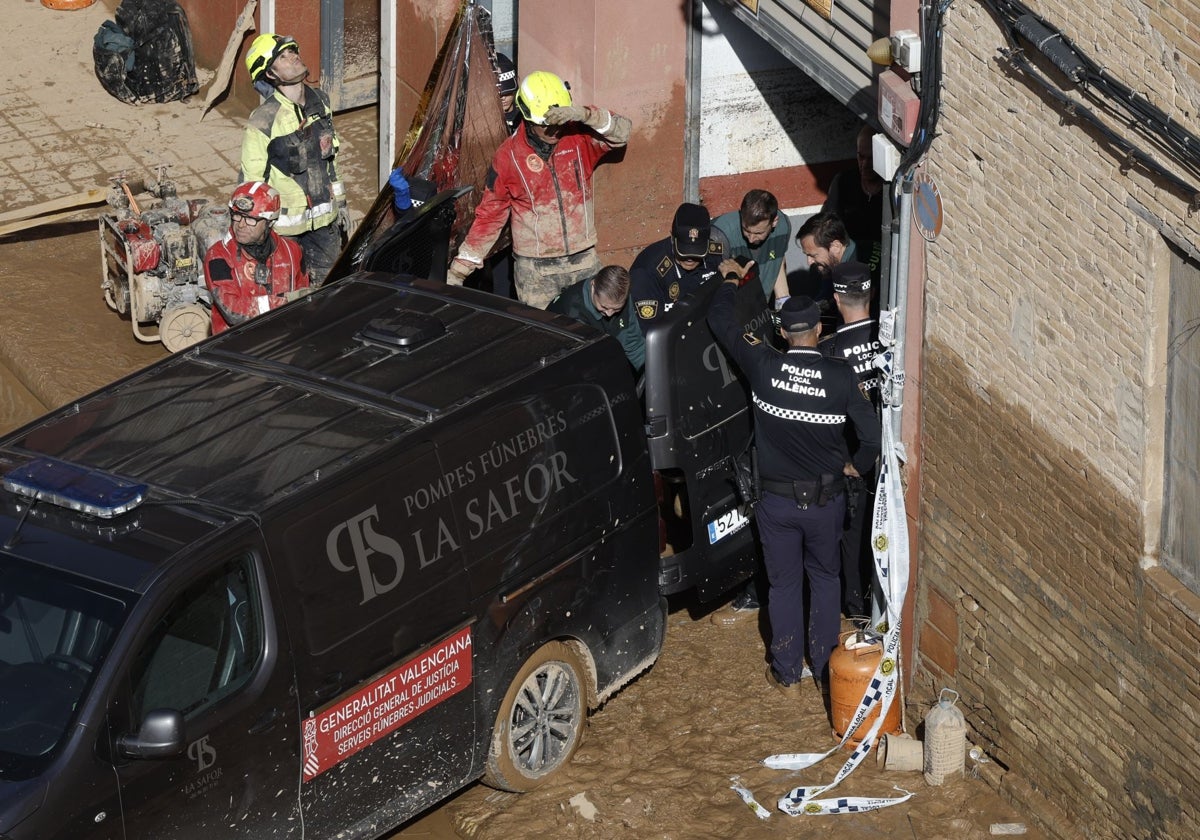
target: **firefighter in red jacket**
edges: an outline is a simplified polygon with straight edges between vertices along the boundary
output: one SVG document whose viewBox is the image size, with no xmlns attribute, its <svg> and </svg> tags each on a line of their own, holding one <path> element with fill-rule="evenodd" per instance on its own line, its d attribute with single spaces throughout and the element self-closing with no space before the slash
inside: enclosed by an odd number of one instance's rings
<svg viewBox="0 0 1200 840">
<path fill-rule="evenodd" d="M 204 267 L 205 280 L 212 299 L 212 334 L 216 334 L 308 293 L 309 278 L 303 262 L 303 251 L 295 241 L 277 234 L 272 228 L 280 213 L 280 194 L 266 183 L 255 181 L 241 184 L 233 192 L 229 205 L 231 216 L 230 229 L 206 251 Z"/>
<path fill-rule="evenodd" d="M 519 300 L 542 309 L 565 287 L 595 275 L 602 266 L 595 249 L 597 239 L 593 206 L 592 175 L 602 156 L 627 143 L 632 121 L 601 107 L 573 105 L 569 89 L 557 75 L 537 70 L 523 80 L 515 96 L 525 124 L 501 144 L 492 160 L 486 186 L 469 232 L 449 267 L 448 282 L 457 286 L 483 263 L 507 223 L 511 223 L 515 283 Z"/>
</svg>

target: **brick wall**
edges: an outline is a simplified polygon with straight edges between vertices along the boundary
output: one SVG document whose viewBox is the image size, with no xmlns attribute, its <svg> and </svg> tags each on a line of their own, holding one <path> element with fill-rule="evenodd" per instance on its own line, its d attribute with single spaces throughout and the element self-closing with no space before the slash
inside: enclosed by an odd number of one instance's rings
<svg viewBox="0 0 1200 840">
<path fill-rule="evenodd" d="M 1181 198 L 1136 170 L 1126 172 L 1101 142 L 997 60 L 1005 41 L 995 21 L 980 4 L 954 4 L 946 17 L 942 121 L 927 167 L 938 183 L 947 215 L 941 237 L 928 247 L 922 401 L 924 450 L 914 686 L 927 699 L 943 684 L 957 689 L 974 736 L 1008 773 L 1003 789 L 1053 835 L 1105 838 L 1187 838 L 1200 836 L 1200 737 L 1196 724 L 1200 701 L 1196 646 L 1200 600 L 1156 565 L 1157 508 L 1146 494 L 1161 485 L 1163 359 L 1154 352 L 1167 328 L 1162 310 L 1164 242 L 1130 207 L 1143 207 L 1192 244 L 1200 243 L 1200 225 Z M 1199 133 L 1198 4 L 1118 2 L 1097 4 L 1037 3 L 1035 8 L 1117 77 Z"/>
</svg>

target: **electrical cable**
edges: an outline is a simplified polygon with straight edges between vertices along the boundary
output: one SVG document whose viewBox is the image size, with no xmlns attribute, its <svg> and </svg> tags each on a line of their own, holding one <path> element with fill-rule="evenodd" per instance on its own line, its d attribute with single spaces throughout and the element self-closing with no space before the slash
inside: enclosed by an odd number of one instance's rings
<svg viewBox="0 0 1200 840">
<path fill-rule="evenodd" d="M 920 21 L 921 30 L 920 39 L 923 46 L 920 74 L 918 81 L 919 110 L 912 141 L 902 155 L 897 171 L 901 175 L 893 180 L 892 199 L 895 207 L 898 191 L 904 182 L 911 178 L 917 166 L 923 161 L 934 139 L 941 110 L 942 54 L 942 23 L 946 12 L 953 0 L 922 3 Z"/>
<path fill-rule="evenodd" d="M 1029 60 L 1022 43 L 1030 44 L 1079 89 L 1082 96 L 1145 140 L 1193 176 L 1200 177 L 1200 138 L 1188 131 L 1161 109 L 1117 79 L 1078 48 L 1065 34 L 1017 0 L 981 0 L 1001 25 L 1008 47 L 1000 52 L 1010 66 L 1027 76 L 1062 106 L 1067 115 L 1084 119 L 1114 151 L 1128 163 L 1134 162 L 1188 196 L 1192 207 L 1200 206 L 1200 189 L 1185 180 L 1109 125 L 1091 108 L 1061 88 Z"/>
</svg>

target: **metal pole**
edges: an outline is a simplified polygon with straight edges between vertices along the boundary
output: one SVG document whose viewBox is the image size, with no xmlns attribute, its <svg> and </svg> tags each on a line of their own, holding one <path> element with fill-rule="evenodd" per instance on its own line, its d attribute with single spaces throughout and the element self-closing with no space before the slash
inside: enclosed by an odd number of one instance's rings
<svg viewBox="0 0 1200 840">
<path fill-rule="evenodd" d="M 261 0 L 259 7 L 259 32 L 275 32 L 275 8 L 276 4 L 275 0 Z"/>
<path fill-rule="evenodd" d="M 901 425 L 905 364 L 905 345 L 906 311 L 908 295 L 908 271 L 911 240 L 913 193 L 914 186 L 912 175 L 915 170 L 910 170 L 901 183 L 901 196 L 899 217 L 898 244 L 895 262 L 896 270 L 894 277 L 893 292 L 891 296 L 894 300 L 895 322 L 894 379 L 890 419 L 896 441 L 901 441 Z"/>
<path fill-rule="evenodd" d="M 381 0 L 380 42 L 380 72 L 378 106 L 378 189 L 382 189 L 388 180 L 396 155 L 397 72 L 396 58 L 398 49 L 397 28 L 397 0 Z"/>
<path fill-rule="evenodd" d="M 880 262 L 881 282 L 879 292 L 879 303 L 884 308 L 891 308 L 892 304 L 891 296 L 894 285 L 895 270 L 894 259 L 895 250 L 893 229 L 894 225 L 892 193 L 894 185 L 888 181 L 884 186 L 881 198 L 882 210 L 880 226 L 881 247 Z"/>
<path fill-rule="evenodd" d="M 689 22 L 688 26 L 685 59 L 685 116 L 683 188 L 686 201 L 699 204 L 699 181 L 701 85 L 703 30 L 703 18 L 704 12 L 702 0 L 689 0 L 686 4 Z"/>
</svg>

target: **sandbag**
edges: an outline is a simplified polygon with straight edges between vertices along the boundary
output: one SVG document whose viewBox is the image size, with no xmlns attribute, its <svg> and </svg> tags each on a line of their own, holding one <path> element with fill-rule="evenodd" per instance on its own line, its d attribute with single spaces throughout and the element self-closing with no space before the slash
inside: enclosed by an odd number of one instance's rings
<svg viewBox="0 0 1200 840">
<path fill-rule="evenodd" d="M 198 91 L 190 29 L 185 11 L 173 0 L 123 0 L 116 12 L 116 21 L 104 21 L 95 37 L 93 47 L 96 75 L 104 89 L 119 100 L 133 104 L 182 100 Z"/>
</svg>

